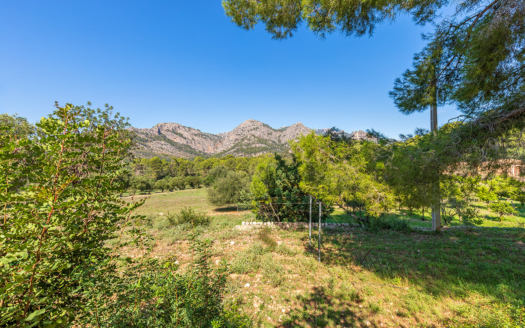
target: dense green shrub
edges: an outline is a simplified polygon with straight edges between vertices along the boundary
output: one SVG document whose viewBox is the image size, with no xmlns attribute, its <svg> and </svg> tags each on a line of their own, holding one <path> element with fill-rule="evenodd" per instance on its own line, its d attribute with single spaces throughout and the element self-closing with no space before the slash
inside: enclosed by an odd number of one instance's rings
<svg viewBox="0 0 525 328">
<path fill-rule="evenodd" d="M 125 119 L 110 116 L 111 107 L 95 111 L 88 108 L 66 105 L 38 124 L 39 139 L 28 139 L 0 133 L 0 260 L 0 327 L 250 327 L 249 323 L 241 316 L 225 309 L 224 294 L 228 269 L 224 266 L 213 270 L 210 265 L 210 242 L 198 240 L 192 235 L 193 262 L 188 270 L 180 271 L 173 259 L 165 261 L 150 259 L 144 233 L 144 218 L 130 214 L 144 202 L 129 203 L 119 199 L 125 184 L 118 178 L 125 173 L 122 164 L 129 156 L 133 142 Z M 210 221 L 188 209 L 176 217 L 180 222 L 205 224 Z M 139 260 L 130 258 L 122 251 L 138 249 L 142 255 Z M 124 233 L 130 233 L 125 244 L 120 237 Z"/>
<path fill-rule="evenodd" d="M 154 186 L 154 182 L 148 178 L 144 176 L 133 176 L 130 180 L 131 189 L 133 190 L 137 190 L 141 192 L 151 191 L 152 190 Z"/>
<path fill-rule="evenodd" d="M 164 192 L 164 190 L 165 190 L 171 189 L 170 186 L 169 182 L 164 179 L 162 179 L 157 181 L 156 180 L 155 187 L 157 189 L 162 191 L 160 192 Z"/>
<path fill-rule="evenodd" d="M 183 207 L 178 214 L 172 215 L 168 215 L 168 219 L 171 225 L 181 225 L 186 224 L 186 225 L 195 227 L 198 226 L 208 226 L 210 223 L 210 219 L 206 214 L 196 212 L 193 208 L 189 207 Z"/>
<path fill-rule="evenodd" d="M 202 183 L 201 180 L 201 178 L 197 176 L 189 176 L 185 178 L 185 184 L 191 188 L 199 188 Z"/>
<path fill-rule="evenodd" d="M 184 190 L 186 187 L 186 183 L 184 178 L 182 177 L 174 177 L 169 180 L 170 187 L 173 191 L 173 189 Z"/>
<path fill-rule="evenodd" d="M 380 217 L 370 217 L 365 221 L 364 221 L 366 228 L 372 231 L 377 231 L 381 229 L 399 231 L 408 231 L 411 229 L 408 221 L 394 217 L 378 216 Z"/>
<path fill-rule="evenodd" d="M 492 211 L 498 214 L 500 221 L 502 221 L 502 219 L 503 215 L 508 214 L 506 215 L 514 214 L 517 212 L 515 210 L 509 203 L 502 201 L 494 203 L 493 203 L 489 206 Z"/>
<path fill-rule="evenodd" d="M 467 207 L 461 214 L 461 219 L 463 224 L 469 226 L 479 225 L 483 223 L 483 221 L 479 216 L 479 210 L 476 209 L 472 207 Z"/>
<path fill-rule="evenodd" d="M 212 188 L 207 190 L 207 198 L 210 203 L 218 206 L 232 204 L 237 204 L 241 202 L 241 197 L 243 192 L 248 192 L 250 180 L 249 176 L 243 172 L 238 172 L 230 171 L 224 176 L 219 176 L 215 181 Z"/>
<path fill-rule="evenodd" d="M 123 172 L 121 163 L 130 155 L 129 151 L 132 144 L 129 133 L 125 129 L 127 123 L 123 118 L 110 116 L 111 107 L 101 110 L 66 105 L 38 123 L 39 135 L 37 139 L 17 138 L 0 134 L 1 141 L 0 158 L 0 214 L 3 219 L 0 228 L 0 326 L 25 326 L 42 327 L 67 326 L 86 313 L 86 305 L 89 301 L 85 293 L 88 286 L 104 286 L 117 277 L 116 267 L 118 259 L 112 250 L 104 246 L 107 241 L 116 237 L 116 232 L 133 210 L 141 204 L 124 203 L 118 195 L 123 191 L 123 184 L 117 179 Z"/>
<path fill-rule="evenodd" d="M 196 235 L 192 234 L 190 240 L 192 256 L 192 261 L 188 269 L 182 273 L 174 257 L 164 261 L 148 259 L 127 268 L 121 281 L 122 286 L 117 298 L 106 299 L 104 304 L 92 309 L 97 316 L 86 317 L 83 323 L 103 327 L 186 327 L 190 328 L 229 327 L 249 327 L 249 322 L 244 317 L 226 310 L 224 296 L 229 269 L 223 262 L 217 269 L 211 268 L 211 240 L 199 240 Z"/>
<path fill-rule="evenodd" d="M 250 188 L 251 191 L 254 196 L 253 204 L 258 218 L 264 220 L 290 222 L 307 221 L 309 217 L 309 196 L 300 188 L 301 178 L 295 157 L 293 157 L 292 163 L 287 164 L 280 155 L 275 154 L 275 161 L 270 160 L 260 163 L 255 172 Z M 323 206 L 322 219 L 324 220 L 328 212 Z"/>
</svg>

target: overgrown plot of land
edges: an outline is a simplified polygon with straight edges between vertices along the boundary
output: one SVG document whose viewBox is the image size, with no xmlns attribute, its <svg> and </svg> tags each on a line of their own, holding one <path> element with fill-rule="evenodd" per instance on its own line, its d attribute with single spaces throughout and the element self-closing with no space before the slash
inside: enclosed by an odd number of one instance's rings
<svg viewBox="0 0 525 328">
<path fill-rule="evenodd" d="M 213 262 L 224 261 L 230 266 L 229 293 L 225 296 L 229 304 L 252 319 L 254 327 L 319 327 L 402 326 L 443 327 L 469 325 L 483 325 L 491 327 L 518 327 L 525 324 L 525 230 L 520 228 L 489 228 L 447 231 L 440 234 L 417 232 L 397 232 L 386 230 L 372 232 L 362 228 L 331 230 L 325 229 L 322 236 L 323 248 L 321 264 L 317 262 L 316 233 L 309 247 L 308 230 L 256 229 L 252 228 L 240 229 L 234 227 L 243 221 L 254 220 L 250 213 L 231 211 L 217 211 L 201 203 L 201 209 L 214 214 L 208 227 L 198 227 L 202 238 L 213 239 Z M 176 254 L 182 265 L 190 261 L 186 233 L 176 233 L 178 226 L 157 226 L 166 218 L 151 215 L 152 225 L 149 230 L 154 242 L 153 255 L 159 257 Z M 181 202 L 177 206 L 185 206 L 198 201 L 199 190 L 187 191 L 188 197 L 171 196 Z M 142 209 L 155 213 L 169 197 L 156 194 L 155 211 L 149 203 Z"/>
</svg>

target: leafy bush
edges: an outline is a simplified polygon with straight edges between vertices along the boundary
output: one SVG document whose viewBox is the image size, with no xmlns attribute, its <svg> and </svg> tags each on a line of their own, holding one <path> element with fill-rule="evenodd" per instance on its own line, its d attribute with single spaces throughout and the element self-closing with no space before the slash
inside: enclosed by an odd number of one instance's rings
<svg viewBox="0 0 525 328">
<path fill-rule="evenodd" d="M 512 195 L 511 199 L 515 201 L 520 203 L 522 208 L 525 206 L 525 192 L 521 190 L 519 190 Z"/>
<path fill-rule="evenodd" d="M 489 206 L 492 211 L 498 214 L 500 221 L 502 221 L 502 219 L 503 215 L 508 214 L 506 215 L 514 214 L 517 212 L 515 210 L 509 203 L 502 201 L 494 203 L 493 203 Z"/>
<path fill-rule="evenodd" d="M 134 176 L 130 179 L 130 183 L 132 190 L 137 190 L 141 192 L 144 192 L 149 191 L 153 189 L 154 183 L 153 181 L 144 176 Z"/>
<path fill-rule="evenodd" d="M 285 162 L 280 155 L 275 154 L 275 161 L 268 160 L 259 164 L 253 177 L 250 188 L 251 191 L 254 196 L 253 204 L 258 218 L 264 220 L 291 222 L 307 221 L 309 216 L 309 199 L 307 194 L 300 189 L 301 177 L 299 170 L 299 166 L 294 156 L 290 166 Z M 324 220 L 330 209 L 327 212 L 323 206 L 322 220 Z"/>
<path fill-rule="evenodd" d="M 172 190 L 176 189 L 180 190 L 184 190 L 186 187 L 186 183 L 184 178 L 182 177 L 174 177 L 169 180 L 170 187 Z"/>
<path fill-rule="evenodd" d="M 90 304 L 93 311 L 97 316 L 86 317 L 83 323 L 101 327 L 200 327 L 204 328 L 215 327 L 249 327 L 249 322 L 244 318 L 225 309 L 224 295 L 229 271 L 224 263 L 219 267 L 215 269 L 211 267 L 210 259 L 211 255 L 211 240 L 199 240 L 196 235 L 192 234 L 190 240 L 193 260 L 188 269 L 181 273 L 174 257 L 164 261 L 149 259 L 128 268 L 122 276 L 122 289 L 118 294 L 117 298 L 106 299 L 104 304 L 96 307 L 94 303 Z"/>
<path fill-rule="evenodd" d="M 411 229 L 407 220 L 400 219 L 395 217 L 389 217 L 381 216 L 379 217 L 369 217 L 369 219 L 365 221 L 365 225 L 368 229 L 373 231 L 377 231 L 381 229 L 389 230 L 402 231 L 408 231 Z"/>
<path fill-rule="evenodd" d="M 191 187 L 192 188 L 199 188 L 202 183 L 201 180 L 201 178 L 197 176 L 189 176 L 185 178 L 185 184 Z"/>
<path fill-rule="evenodd" d="M 124 173 L 121 164 L 129 156 L 132 143 L 126 121 L 119 116 L 110 117 L 111 107 L 101 110 L 73 106 L 68 104 L 37 124 L 40 138 L 29 139 L 0 134 L 0 214 L 3 219 L 0 230 L 0 326 L 32 326 L 41 327 L 68 326 L 87 313 L 86 305 L 89 301 L 88 291 L 96 286 L 105 291 L 118 276 L 117 267 L 119 258 L 112 250 L 105 246 L 107 241 L 115 238 L 120 224 L 125 224 L 130 213 L 143 203 L 124 203 L 118 195 L 123 191 L 123 185 L 117 178 Z"/>
<path fill-rule="evenodd" d="M 218 206 L 232 204 L 237 204 L 241 202 L 242 193 L 248 191 L 249 181 L 249 176 L 243 172 L 239 172 L 229 171 L 226 176 L 217 178 L 214 183 L 212 188 L 207 190 L 207 198 L 210 203 Z"/>
<path fill-rule="evenodd" d="M 185 224 L 190 227 L 203 226 L 208 226 L 210 223 L 210 218 L 206 215 L 202 213 L 197 213 L 193 208 L 189 207 L 183 207 L 178 214 L 172 215 L 168 215 L 168 219 L 171 225 L 181 225 Z"/>
<path fill-rule="evenodd" d="M 122 163 L 131 155 L 132 139 L 125 120 L 110 116 L 111 107 L 97 111 L 68 104 L 37 125 L 40 129 L 38 139 L 28 139 L 0 133 L 0 214 L 3 218 L 0 230 L 0 327 L 250 327 L 246 319 L 225 309 L 224 298 L 227 268 L 212 269 L 210 265 L 210 242 L 197 240 L 192 234 L 193 263 L 182 274 L 173 259 L 162 261 L 150 259 L 145 248 L 143 228 L 146 221 L 143 217 L 130 215 L 144 202 L 126 203 L 119 198 L 124 186 L 118 178 L 123 174 Z M 204 224 L 208 219 L 187 209 L 176 218 L 182 222 Z M 121 252 L 141 246 L 142 260 L 133 260 Z M 121 232 L 130 232 L 129 243 L 123 243 L 119 237 Z"/>
<path fill-rule="evenodd" d="M 170 186 L 169 182 L 164 179 L 162 179 L 155 182 L 155 188 L 161 190 L 161 192 L 164 192 L 164 190 L 171 189 Z"/>
<path fill-rule="evenodd" d="M 468 207 L 463 211 L 461 215 L 461 219 L 464 225 L 470 226 L 479 225 L 483 223 L 483 221 L 479 216 L 479 211 L 474 208 L 470 207 Z"/>
</svg>

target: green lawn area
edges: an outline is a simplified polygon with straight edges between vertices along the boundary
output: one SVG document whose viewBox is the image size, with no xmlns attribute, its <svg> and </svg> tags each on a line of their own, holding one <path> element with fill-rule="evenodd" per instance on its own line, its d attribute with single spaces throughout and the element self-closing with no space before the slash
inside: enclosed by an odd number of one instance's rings
<svg viewBox="0 0 525 328">
<path fill-rule="evenodd" d="M 203 238 L 213 239 L 213 263 L 218 260 L 227 262 L 231 269 L 226 302 L 251 318 L 254 327 L 525 327 L 525 229 L 519 227 L 522 218 L 517 216 L 513 226 L 506 219 L 504 228 L 451 230 L 440 233 L 418 231 L 398 232 L 387 230 L 372 232 L 360 227 L 325 229 L 322 235 L 322 262 L 317 262 L 317 235 L 313 236 L 313 247 L 309 247 L 308 230 L 261 229 L 250 227 L 236 228 L 241 222 L 255 219 L 251 212 L 237 212 L 235 208 L 217 209 L 205 202 L 205 189 L 198 189 L 153 195 L 139 212 L 149 217 L 148 234 L 151 238 L 152 256 L 176 255 L 182 265 L 190 261 L 188 239 L 189 231 L 176 226 L 170 226 L 160 213 L 174 212 L 185 206 L 190 206 L 211 216 L 210 226 L 197 228 Z M 413 217 L 396 214 L 414 225 L 430 223 L 417 221 L 417 212 Z M 331 220 L 348 221 L 352 218 L 336 211 Z M 500 223 L 486 218 L 487 226 Z"/>
<path fill-rule="evenodd" d="M 478 226 L 485 227 L 514 228 L 525 228 L 525 208 L 522 208 L 519 203 L 513 202 L 517 213 L 516 215 L 504 216 L 501 222 L 498 216 L 494 213 L 487 209 L 487 205 L 483 203 L 476 203 L 472 206 L 479 209 L 480 218 L 484 221 Z M 422 210 L 414 210 L 411 215 L 408 210 L 393 211 L 387 215 L 390 217 L 394 217 L 405 220 L 408 220 L 411 227 L 420 227 L 431 228 L 431 212 L 427 209 L 424 214 L 424 220 Z M 355 222 L 356 220 L 351 216 L 345 214 L 343 210 L 337 208 L 327 222 Z M 451 221 L 450 226 L 463 226 L 464 224 L 456 214 Z"/>
</svg>

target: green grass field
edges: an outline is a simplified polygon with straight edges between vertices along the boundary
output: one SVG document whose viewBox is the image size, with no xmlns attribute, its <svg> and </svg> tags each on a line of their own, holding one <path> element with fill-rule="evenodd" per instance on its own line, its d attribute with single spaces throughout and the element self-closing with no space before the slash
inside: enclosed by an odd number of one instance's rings
<svg viewBox="0 0 525 328">
<path fill-rule="evenodd" d="M 504 225 L 488 219 L 487 226 L 494 224 L 494 228 L 445 231 L 439 234 L 419 231 L 399 232 L 384 230 L 373 232 L 357 227 L 323 231 L 321 263 L 317 261 L 317 236 L 314 231 L 311 248 L 307 230 L 261 229 L 248 227 L 241 230 L 235 226 L 255 218 L 251 212 L 238 212 L 235 208 L 218 209 L 206 204 L 206 193 L 204 189 L 153 195 L 139 211 L 148 217 L 148 234 L 151 238 L 152 256 L 161 257 L 175 254 L 183 266 L 190 260 L 187 229 L 167 224 L 165 214 L 175 212 L 188 205 L 210 215 L 210 226 L 197 228 L 202 237 L 213 240 L 214 262 L 218 260 L 228 263 L 231 270 L 226 300 L 252 319 L 254 327 L 525 327 L 525 229 L 519 226 L 524 219 L 519 215 L 513 220 L 503 220 Z M 418 213 L 408 216 L 392 213 L 409 221 L 412 226 L 426 225 L 430 222 L 417 220 Z M 352 219 L 348 216 L 336 211 L 331 219 L 339 222 Z"/>
</svg>

